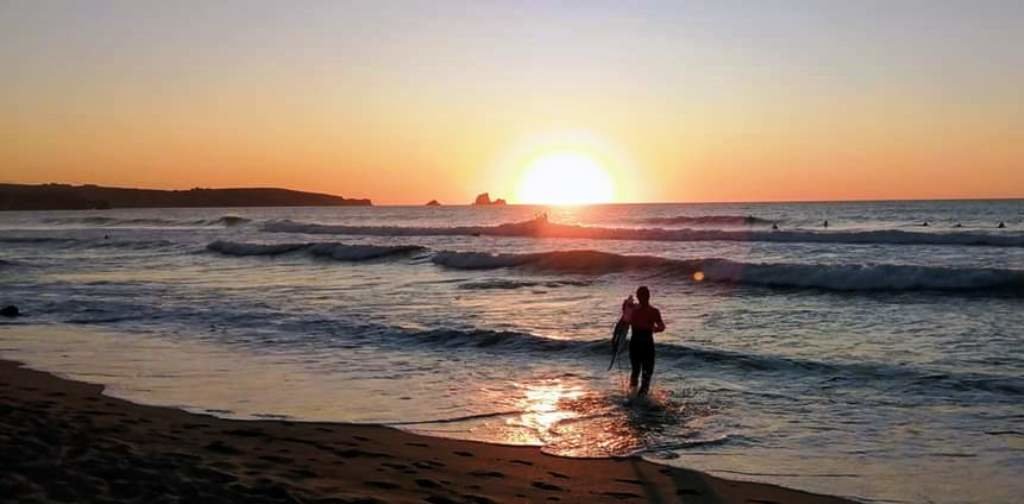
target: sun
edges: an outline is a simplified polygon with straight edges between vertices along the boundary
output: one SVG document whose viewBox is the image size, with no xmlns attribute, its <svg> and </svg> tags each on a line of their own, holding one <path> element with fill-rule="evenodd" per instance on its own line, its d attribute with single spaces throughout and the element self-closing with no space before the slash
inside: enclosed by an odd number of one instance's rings
<svg viewBox="0 0 1024 504">
<path fill-rule="evenodd" d="M 614 197 L 614 187 L 613 180 L 597 160 L 589 156 L 576 152 L 560 151 L 545 153 L 535 158 L 526 165 L 517 192 L 517 199 L 519 203 L 553 205 L 579 205 L 611 202 Z"/>
</svg>

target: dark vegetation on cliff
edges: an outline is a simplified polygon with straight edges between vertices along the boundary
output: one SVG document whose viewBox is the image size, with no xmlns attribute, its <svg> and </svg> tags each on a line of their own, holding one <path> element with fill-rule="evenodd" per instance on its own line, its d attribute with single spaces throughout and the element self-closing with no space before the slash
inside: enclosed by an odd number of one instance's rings
<svg viewBox="0 0 1024 504">
<path fill-rule="evenodd" d="M 90 185 L 44 184 L 40 185 L 0 184 L 0 210 L 65 210 L 124 208 L 216 207 L 266 207 L 289 206 L 368 206 L 372 204 L 369 199 L 351 199 L 332 195 L 273 188 L 246 188 L 216 189 L 196 188 L 188 190 L 161 190 L 105 187 Z"/>
</svg>

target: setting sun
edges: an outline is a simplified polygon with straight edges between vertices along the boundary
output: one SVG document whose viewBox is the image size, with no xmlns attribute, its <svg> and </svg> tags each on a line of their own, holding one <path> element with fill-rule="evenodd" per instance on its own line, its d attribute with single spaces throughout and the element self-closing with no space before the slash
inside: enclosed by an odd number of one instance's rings
<svg viewBox="0 0 1024 504">
<path fill-rule="evenodd" d="M 543 154 L 526 165 L 517 193 L 518 202 L 523 203 L 557 205 L 575 205 L 612 202 L 614 195 L 614 185 L 612 179 L 602 165 L 593 158 L 579 153 L 562 151 Z"/>
</svg>

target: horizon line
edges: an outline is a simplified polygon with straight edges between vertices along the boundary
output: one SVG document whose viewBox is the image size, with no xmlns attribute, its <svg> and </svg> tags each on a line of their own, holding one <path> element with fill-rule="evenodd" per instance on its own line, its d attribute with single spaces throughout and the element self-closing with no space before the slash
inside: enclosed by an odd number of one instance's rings
<svg viewBox="0 0 1024 504">
<path fill-rule="evenodd" d="M 738 200 L 668 201 L 629 201 L 574 204 L 517 203 L 507 202 L 505 206 L 531 206 L 554 207 L 629 205 L 660 205 L 683 204 L 707 205 L 722 204 L 790 204 L 857 203 L 970 201 L 1011 201 L 1024 200 L 1024 195 L 1016 196 L 972 197 L 941 196 L 937 197 L 877 198 L 821 199 Z M 371 196 L 353 196 L 315 190 L 276 186 L 234 186 L 212 187 L 194 186 L 187 188 L 162 188 L 131 186 L 109 186 L 93 183 L 47 182 L 17 182 L 2 180 L 0 185 L 49 185 L 90 186 L 117 189 L 184 191 L 195 189 L 217 190 L 222 189 L 276 189 L 327 195 L 347 199 L 369 199 L 375 207 L 426 206 L 426 203 L 376 203 Z M 437 200 L 443 206 L 479 206 L 472 203 L 444 203 Z M 485 191 L 477 194 L 489 193 L 492 191 Z"/>
</svg>

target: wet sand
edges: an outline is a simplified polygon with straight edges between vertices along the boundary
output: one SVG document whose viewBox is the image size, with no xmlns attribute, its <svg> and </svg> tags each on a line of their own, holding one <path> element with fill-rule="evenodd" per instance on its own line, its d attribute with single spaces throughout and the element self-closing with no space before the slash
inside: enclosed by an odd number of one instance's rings
<svg viewBox="0 0 1024 504">
<path fill-rule="evenodd" d="M 851 501 L 768 485 L 720 479 L 700 472 L 663 467 L 636 458 L 585 460 L 548 456 L 531 447 L 512 447 L 418 436 L 386 427 L 325 423 L 226 420 L 170 408 L 140 405 L 102 395 L 102 386 L 71 381 L 21 367 L 17 362 L 0 361 L 0 500 L 18 502 L 290 502 L 339 503 L 412 502 L 444 503 L 533 502 L 842 503 Z"/>
</svg>

